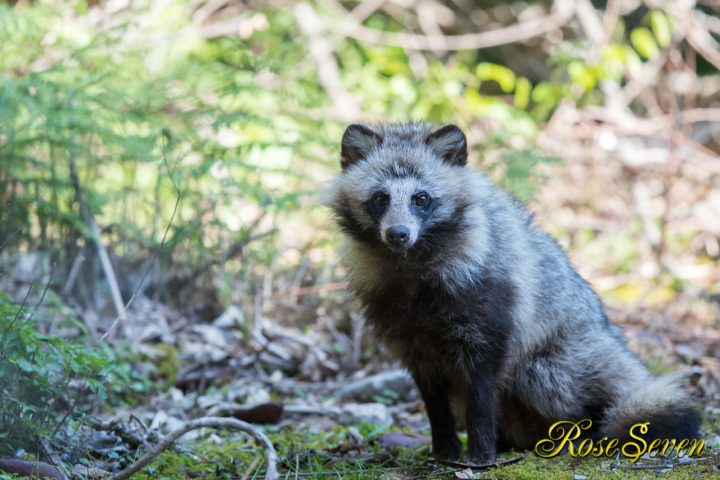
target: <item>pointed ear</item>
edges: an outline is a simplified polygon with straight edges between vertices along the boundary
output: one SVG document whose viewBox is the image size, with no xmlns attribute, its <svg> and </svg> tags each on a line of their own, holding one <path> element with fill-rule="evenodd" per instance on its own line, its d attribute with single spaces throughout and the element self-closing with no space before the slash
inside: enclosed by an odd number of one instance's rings
<svg viewBox="0 0 720 480">
<path fill-rule="evenodd" d="M 466 137 L 459 127 L 452 125 L 446 125 L 428 135 L 425 139 L 425 143 L 435 151 L 446 163 L 456 166 L 464 166 L 467 162 L 468 153 Z"/>
<path fill-rule="evenodd" d="M 353 124 L 348 126 L 342 138 L 341 151 L 341 165 L 343 170 L 347 169 L 348 167 L 365 158 L 371 149 L 381 144 L 383 139 L 378 133 L 368 126 L 360 124 Z"/>
</svg>

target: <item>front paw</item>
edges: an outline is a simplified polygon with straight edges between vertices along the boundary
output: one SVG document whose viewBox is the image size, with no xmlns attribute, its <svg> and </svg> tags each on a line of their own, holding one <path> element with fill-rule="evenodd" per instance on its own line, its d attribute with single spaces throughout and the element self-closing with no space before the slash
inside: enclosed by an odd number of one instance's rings
<svg viewBox="0 0 720 480">
<path fill-rule="evenodd" d="M 460 441 L 456 438 L 452 438 L 445 441 L 441 443 L 434 443 L 433 448 L 433 455 L 436 459 L 449 460 L 456 460 L 460 457 L 461 447 Z"/>
</svg>

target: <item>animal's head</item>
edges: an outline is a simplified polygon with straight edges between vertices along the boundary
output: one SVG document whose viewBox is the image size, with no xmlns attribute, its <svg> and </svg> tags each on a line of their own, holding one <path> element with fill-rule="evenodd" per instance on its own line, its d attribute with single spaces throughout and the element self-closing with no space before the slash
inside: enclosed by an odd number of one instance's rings
<svg viewBox="0 0 720 480">
<path fill-rule="evenodd" d="M 339 225 L 345 233 L 376 251 L 409 256 L 435 253 L 451 246 L 464 229 L 464 213 L 468 206 L 468 196 L 463 181 L 467 159 L 467 145 L 465 135 L 458 127 L 451 125 L 438 128 L 427 124 L 405 124 L 375 125 L 353 124 L 348 127 L 342 138 L 341 159 L 342 172 L 335 181 L 332 204 Z"/>
</svg>

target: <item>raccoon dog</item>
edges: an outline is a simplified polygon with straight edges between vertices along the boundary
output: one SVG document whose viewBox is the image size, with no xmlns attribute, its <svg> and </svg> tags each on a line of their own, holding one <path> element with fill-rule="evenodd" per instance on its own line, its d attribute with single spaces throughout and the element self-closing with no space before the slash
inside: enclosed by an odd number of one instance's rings
<svg viewBox="0 0 720 480">
<path fill-rule="evenodd" d="M 411 373 L 424 400 L 432 431 L 433 452 L 437 458 L 457 459 L 461 450 L 455 427 L 466 426 L 468 438 L 467 458 L 474 462 L 493 461 L 499 447 L 532 448 L 537 440 L 547 437 L 549 425 L 560 420 L 593 419 L 593 437 L 625 438 L 634 423 L 650 422 L 647 438 L 696 438 L 700 417 L 678 385 L 677 377 L 655 378 L 628 349 L 618 328 L 610 324 L 594 291 L 574 270 L 560 246 L 539 229 L 519 202 L 493 185 L 486 176 L 467 167 L 466 136 L 454 124 L 438 128 L 419 123 L 376 125 L 350 124 L 342 139 L 341 160 L 342 172 L 331 185 L 330 204 L 345 241 L 340 254 L 352 289 L 364 305 L 367 319 L 374 331 Z"/>
</svg>

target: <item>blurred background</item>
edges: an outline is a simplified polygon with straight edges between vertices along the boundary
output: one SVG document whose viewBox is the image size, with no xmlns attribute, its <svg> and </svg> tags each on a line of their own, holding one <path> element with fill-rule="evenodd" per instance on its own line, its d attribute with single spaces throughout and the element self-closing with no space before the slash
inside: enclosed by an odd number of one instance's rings
<svg viewBox="0 0 720 480">
<path fill-rule="evenodd" d="M 685 369 L 691 376 L 693 393 L 705 410 L 704 435 L 720 444 L 720 155 L 720 2 L 713 0 L 542 1 L 400 0 L 340 1 L 166 0 L 54 1 L 0 1 L 0 422 L 0 455 L 37 454 L 59 466 L 118 470 L 151 436 L 209 412 L 237 412 L 239 405 L 280 405 L 286 411 L 268 423 L 288 472 L 302 470 L 284 442 L 303 424 L 335 431 L 314 449 L 366 441 L 392 428 L 427 428 L 412 385 L 365 329 L 361 310 L 348 291 L 334 250 L 338 239 L 321 194 L 339 169 L 339 141 L 349 121 L 420 121 L 458 124 L 468 133 L 470 163 L 528 204 L 539 224 L 559 240 L 582 275 L 596 288 L 635 351 L 657 372 Z M 295 449 L 318 439 L 296 437 Z M 200 454 L 216 471 L 223 462 Z"/>
</svg>

